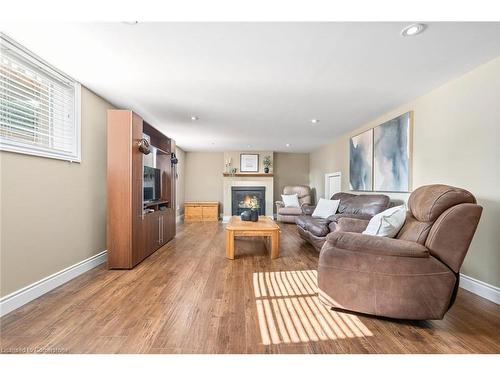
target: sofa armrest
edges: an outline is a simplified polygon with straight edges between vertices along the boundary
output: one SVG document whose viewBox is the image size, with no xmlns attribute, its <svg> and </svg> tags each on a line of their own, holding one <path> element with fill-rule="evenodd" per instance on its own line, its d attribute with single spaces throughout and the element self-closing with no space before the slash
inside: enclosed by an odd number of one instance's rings
<svg viewBox="0 0 500 375">
<path fill-rule="evenodd" d="M 336 227 L 336 231 L 349 232 L 360 233 L 364 231 L 368 225 L 369 221 L 369 220 L 355 218 L 345 217 L 341 217 L 340 219 L 339 217 Z"/>
<path fill-rule="evenodd" d="M 332 215 L 327 218 L 330 221 L 339 222 L 337 221 L 341 218 L 351 218 L 365 220 L 369 220 L 373 217 L 372 215 L 360 214 L 352 214 L 339 213 Z"/>
<path fill-rule="evenodd" d="M 315 205 L 314 205 L 305 204 L 301 206 L 303 214 L 308 215 L 312 215 L 316 207 Z"/>
<path fill-rule="evenodd" d="M 277 208 L 281 208 L 286 206 L 285 205 L 283 201 L 276 201 L 275 204 Z"/>
<path fill-rule="evenodd" d="M 354 233 L 344 232 L 336 232 L 328 234 L 327 239 L 327 243 L 332 247 L 357 252 L 368 253 L 377 255 L 419 258 L 425 258 L 429 256 L 429 252 L 426 247 L 415 242 L 407 241 L 398 239 Z"/>
</svg>

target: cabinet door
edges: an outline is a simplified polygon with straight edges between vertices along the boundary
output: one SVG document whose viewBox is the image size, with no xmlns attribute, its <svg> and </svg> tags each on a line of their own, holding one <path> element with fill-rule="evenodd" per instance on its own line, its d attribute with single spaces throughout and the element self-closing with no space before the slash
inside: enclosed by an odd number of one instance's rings
<svg viewBox="0 0 500 375">
<path fill-rule="evenodd" d="M 154 222 L 154 213 L 149 213 L 144 215 L 142 222 L 142 236 L 141 247 L 139 250 L 139 261 L 142 261 L 146 257 L 147 257 L 151 250 L 152 235 L 151 230 L 152 223 Z"/>
<path fill-rule="evenodd" d="M 160 216 L 157 211 L 145 215 L 144 224 L 144 235 L 143 259 L 152 253 L 159 248 L 160 244 Z"/>
<path fill-rule="evenodd" d="M 173 208 L 169 208 L 165 216 L 164 228 L 164 241 L 165 243 L 171 240 L 175 235 L 175 211 Z"/>
<path fill-rule="evenodd" d="M 161 215 L 161 243 L 162 245 L 168 242 L 170 238 L 169 237 L 169 220 L 168 209 L 167 211 L 163 211 Z"/>
<path fill-rule="evenodd" d="M 162 239 L 161 235 L 162 231 L 162 215 L 160 211 L 157 211 L 156 213 L 155 211 L 156 217 L 154 224 L 151 229 L 152 233 L 153 235 L 154 233 L 154 238 L 152 238 L 152 244 L 153 248 L 152 252 L 159 248 L 162 244 Z"/>
</svg>

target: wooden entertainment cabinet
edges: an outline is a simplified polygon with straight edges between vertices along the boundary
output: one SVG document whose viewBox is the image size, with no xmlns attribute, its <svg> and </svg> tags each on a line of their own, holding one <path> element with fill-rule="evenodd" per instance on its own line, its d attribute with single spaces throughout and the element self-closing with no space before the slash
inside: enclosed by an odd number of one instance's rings
<svg viewBox="0 0 500 375">
<path fill-rule="evenodd" d="M 175 146 L 175 142 L 150 125 L 134 112 L 127 110 L 108 110 L 107 121 L 107 235 L 108 269 L 131 269 L 174 237 L 176 232 L 175 221 L 175 166 L 171 162 L 171 153 Z M 156 150 L 149 154 L 147 160 L 154 163 L 154 167 L 160 170 L 161 192 L 161 199 L 147 203 L 143 201 L 144 193 L 143 185 L 145 156 L 139 149 L 139 142 L 144 136 L 149 137 L 150 144 Z"/>
</svg>

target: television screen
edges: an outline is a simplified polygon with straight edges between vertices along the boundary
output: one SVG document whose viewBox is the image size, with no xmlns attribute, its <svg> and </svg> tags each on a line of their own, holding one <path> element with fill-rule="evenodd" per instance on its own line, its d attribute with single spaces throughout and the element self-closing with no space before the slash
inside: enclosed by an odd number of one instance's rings
<svg viewBox="0 0 500 375">
<path fill-rule="evenodd" d="M 160 169 L 144 166 L 144 173 L 143 184 L 144 190 L 143 201 L 150 201 L 159 200 L 161 197 L 161 173 Z"/>
</svg>

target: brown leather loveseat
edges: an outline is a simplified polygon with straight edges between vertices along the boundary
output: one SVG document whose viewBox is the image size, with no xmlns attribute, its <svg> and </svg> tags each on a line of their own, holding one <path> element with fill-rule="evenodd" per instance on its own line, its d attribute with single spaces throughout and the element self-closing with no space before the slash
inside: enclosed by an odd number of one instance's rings
<svg viewBox="0 0 500 375">
<path fill-rule="evenodd" d="M 340 200 L 339 206 L 336 214 L 324 219 L 311 216 L 314 210 L 315 206 L 308 206 L 303 208 L 304 215 L 297 217 L 296 221 L 299 234 L 301 237 L 309 242 L 319 251 L 325 242 L 328 234 L 332 232 L 341 231 L 347 231 L 360 232 L 365 229 L 369 221 L 372 217 L 388 208 L 390 204 L 390 197 L 380 194 L 370 194 L 358 195 L 340 192 L 333 195 L 330 200 Z"/>
<path fill-rule="evenodd" d="M 390 238 L 366 235 L 359 233 L 338 232 L 329 234 L 320 254 L 318 272 L 319 297 L 322 302 L 330 306 L 363 313 L 401 319 L 441 319 L 454 302 L 459 282 L 459 271 L 469 247 L 482 213 L 482 207 L 476 204 L 476 198 L 466 190 L 445 185 L 430 185 L 418 188 L 410 195 L 408 203 L 409 210 L 405 224 L 395 238 Z"/>
</svg>

